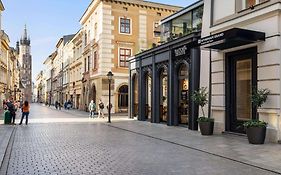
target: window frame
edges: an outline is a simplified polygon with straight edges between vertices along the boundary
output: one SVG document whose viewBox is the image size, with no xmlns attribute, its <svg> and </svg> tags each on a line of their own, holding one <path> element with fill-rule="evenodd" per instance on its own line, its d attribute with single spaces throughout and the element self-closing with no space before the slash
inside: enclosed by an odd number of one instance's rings
<svg viewBox="0 0 281 175">
<path fill-rule="evenodd" d="M 120 65 L 121 61 L 120 57 L 121 58 L 121 49 L 125 50 L 126 53 L 126 50 L 130 50 L 130 55 L 127 59 L 126 57 L 125 64 L 125 65 L 128 64 L 128 58 L 132 57 L 133 51 L 133 49 L 131 48 L 122 47 L 118 47 L 118 67 L 121 68 L 129 68 L 129 64 L 128 66 L 121 66 L 121 63 Z M 128 56 L 126 55 L 122 55 L 123 56 Z M 122 62 L 124 62 L 123 59 Z"/>
<path fill-rule="evenodd" d="M 132 18 L 126 17 L 119 17 L 119 34 L 126 35 L 132 35 L 132 25 L 133 23 Z M 121 32 L 121 19 L 125 19 L 130 21 L 130 25 L 129 23 L 130 27 L 129 25 L 130 33 Z"/>
</svg>

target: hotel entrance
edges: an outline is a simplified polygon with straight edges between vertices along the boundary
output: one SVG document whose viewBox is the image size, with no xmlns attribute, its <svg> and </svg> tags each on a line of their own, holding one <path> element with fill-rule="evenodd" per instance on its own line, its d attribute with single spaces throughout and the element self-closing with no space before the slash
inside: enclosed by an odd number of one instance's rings
<svg viewBox="0 0 281 175">
<path fill-rule="evenodd" d="M 257 52 L 256 48 L 251 48 L 253 49 L 249 49 L 235 52 L 226 54 L 226 66 L 227 74 L 226 81 L 227 79 L 226 88 L 227 115 L 227 130 L 232 132 L 245 133 L 245 130 L 243 126 L 243 123 L 252 119 L 255 119 L 256 109 L 254 109 L 252 105 L 251 98 L 253 88 L 257 86 Z"/>
</svg>

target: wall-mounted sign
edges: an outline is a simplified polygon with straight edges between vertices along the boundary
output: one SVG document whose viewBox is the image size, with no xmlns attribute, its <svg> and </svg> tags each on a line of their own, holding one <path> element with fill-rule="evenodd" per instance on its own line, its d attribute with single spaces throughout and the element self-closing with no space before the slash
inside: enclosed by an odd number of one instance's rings
<svg viewBox="0 0 281 175">
<path fill-rule="evenodd" d="M 215 42 L 223 39 L 225 34 L 224 33 L 224 32 L 216 34 L 210 36 L 199 39 L 198 42 L 199 45 L 203 45 Z"/>
</svg>

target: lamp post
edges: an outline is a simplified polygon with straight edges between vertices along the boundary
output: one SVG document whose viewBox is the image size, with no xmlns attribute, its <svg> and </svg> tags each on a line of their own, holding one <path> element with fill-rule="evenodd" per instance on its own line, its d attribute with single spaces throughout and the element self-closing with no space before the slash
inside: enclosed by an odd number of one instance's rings
<svg viewBox="0 0 281 175">
<path fill-rule="evenodd" d="M 14 101 L 16 101 L 16 97 L 17 89 L 17 85 L 14 85 Z"/>
<path fill-rule="evenodd" d="M 113 78 L 113 74 L 110 70 L 107 75 L 109 84 L 109 97 L 108 112 L 108 123 L 111 123 L 111 106 L 112 108 L 111 101 L 111 83 Z"/>
</svg>

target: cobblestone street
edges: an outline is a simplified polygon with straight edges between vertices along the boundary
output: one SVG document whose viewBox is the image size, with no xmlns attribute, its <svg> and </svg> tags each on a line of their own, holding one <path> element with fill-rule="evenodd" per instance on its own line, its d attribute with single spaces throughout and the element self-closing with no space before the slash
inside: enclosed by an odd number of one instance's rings
<svg viewBox="0 0 281 175">
<path fill-rule="evenodd" d="M 15 126 L 15 133 L 12 137 L 12 150 L 10 154 L 7 175 L 27 175 L 32 174 L 36 175 L 51 174 L 72 174 L 76 175 L 85 174 L 91 175 L 95 174 L 114 175 L 137 175 L 141 174 L 154 175 L 174 174 L 195 175 L 221 175 L 230 174 L 237 175 L 241 174 L 254 175 L 268 175 L 276 173 L 250 165 L 245 164 L 240 162 L 179 145 L 162 139 L 139 134 L 134 131 L 129 131 L 130 127 L 138 127 L 140 126 L 137 121 L 127 121 L 126 117 L 118 120 L 113 118 L 113 124 L 106 124 L 106 119 L 89 119 L 86 113 L 75 111 L 71 112 L 57 111 L 33 103 L 30 123 L 29 125 Z M 143 124 L 151 128 L 150 133 L 155 126 L 145 122 Z M 122 125 L 128 125 L 129 127 L 122 129 Z M 171 127 L 168 129 L 177 129 Z M 161 127 L 162 125 L 155 125 Z"/>
</svg>

